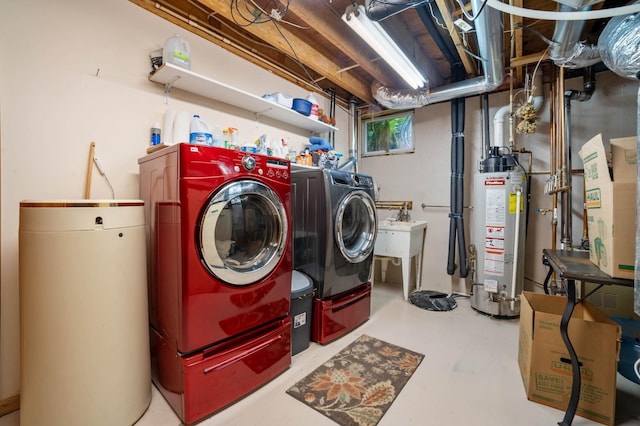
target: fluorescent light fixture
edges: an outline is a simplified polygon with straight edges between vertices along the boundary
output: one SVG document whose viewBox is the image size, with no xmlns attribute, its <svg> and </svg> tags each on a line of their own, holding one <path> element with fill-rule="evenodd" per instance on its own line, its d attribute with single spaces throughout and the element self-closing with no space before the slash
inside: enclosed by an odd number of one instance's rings
<svg viewBox="0 0 640 426">
<path fill-rule="evenodd" d="M 426 80 L 404 53 L 391 38 L 385 30 L 376 22 L 370 20 L 366 15 L 365 8 L 361 5 L 355 6 L 351 4 L 346 10 L 341 19 L 348 24 L 352 30 L 366 42 L 414 89 L 424 87 Z"/>
</svg>

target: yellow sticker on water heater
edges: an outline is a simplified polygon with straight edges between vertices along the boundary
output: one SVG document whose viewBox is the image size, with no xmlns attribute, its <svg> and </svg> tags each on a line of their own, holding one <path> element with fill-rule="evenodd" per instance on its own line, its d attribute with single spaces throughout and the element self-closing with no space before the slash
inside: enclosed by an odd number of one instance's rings
<svg viewBox="0 0 640 426">
<path fill-rule="evenodd" d="M 515 215 L 516 213 L 517 193 L 510 193 L 509 196 L 509 214 Z M 523 197 L 521 192 L 520 201 L 520 212 L 523 212 L 524 206 L 524 202 Z"/>
</svg>

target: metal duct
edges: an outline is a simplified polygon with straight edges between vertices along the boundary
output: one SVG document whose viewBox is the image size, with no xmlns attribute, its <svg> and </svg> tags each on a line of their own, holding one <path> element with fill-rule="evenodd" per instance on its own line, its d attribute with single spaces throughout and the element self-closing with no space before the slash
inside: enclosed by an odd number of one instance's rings
<svg viewBox="0 0 640 426">
<path fill-rule="evenodd" d="M 381 21 L 389 17 L 399 13 L 407 9 L 415 7 L 424 3 L 427 1 L 405 0 L 382 1 L 376 0 L 365 0 L 365 10 L 368 18 L 373 21 Z"/>
<path fill-rule="evenodd" d="M 475 15 L 481 10 L 480 14 L 475 22 L 479 54 L 483 58 L 482 63 L 484 76 L 458 82 L 429 91 L 422 90 L 414 91 L 400 91 L 387 88 L 379 83 L 372 84 L 372 93 L 377 102 L 388 109 L 407 109 L 418 108 L 430 104 L 446 101 L 457 98 L 471 96 L 492 91 L 498 87 L 504 79 L 503 36 L 503 29 L 502 12 L 492 8 L 482 8 L 482 0 L 471 0 L 472 8 Z"/>
<path fill-rule="evenodd" d="M 600 62 L 600 53 L 596 46 L 586 44 L 579 40 L 585 25 L 585 21 L 573 21 L 557 21 L 553 36 L 553 42 L 550 49 L 549 57 L 556 65 L 574 69 L 587 67 Z M 591 5 L 577 8 L 562 4 L 559 10 L 561 12 L 570 12 L 587 11 L 591 10 Z"/>
<path fill-rule="evenodd" d="M 349 140 L 350 145 L 349 148 L 349 159 L 344 163 L 338 167 L 338 170 L 345 170 L 349 167 L 353 167 L 353 172 L 358 173 L 359 169 L 357 160 L 358 156 L 357 149 L 357 143 L 356 106 L 355 100 L 351 99 L 349 105 L 349 127 L 350 131 Z"/>
<path fill-rule="evenodd" d="M 598 43 L 598 47 L 605 65 L 619 76 L 630 79 L 640 79 L 640 49 L 637 48 L 640 44 L 640 13 L 630 15 L 617 17 L 611 19 L 606 26 L 599 38 Z M 636 1 L 634 4 L 640 3 L 640 1 Z"/>
</svg>

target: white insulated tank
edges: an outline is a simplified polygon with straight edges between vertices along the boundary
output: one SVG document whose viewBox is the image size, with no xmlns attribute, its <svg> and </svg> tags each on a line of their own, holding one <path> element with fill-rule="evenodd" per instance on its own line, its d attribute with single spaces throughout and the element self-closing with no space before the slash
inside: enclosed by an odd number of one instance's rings
<svg viewBox="0 0 640 426">
<path fill-rule="evenodd" d="M 472 228 L 472 238 L 476 254 L 475 273 L 472 287 L 471 306 L 477 310 L 498 317 L 517 317 L 520 313 L 520 305 L 519 296 L 523 289 L 526 212 L 526 174 L 518 167 L 511 170 L 476 174 L 474 178 L 474 204 Z"/>
<path fill-rule="evenodd" d="M 21 321 L 21 367 L 20 422 L 22 426 L 39 425 L 103 425 L 107 426 L 133 424 L 142 416 L 151 401 L 151 379 L 148 318 L 146 250 L 143 202 L 139 200 L 71 200 L 67 201 L 24 201 L 20 203 L 19 248 L 20 313 Z"/>
</svg>

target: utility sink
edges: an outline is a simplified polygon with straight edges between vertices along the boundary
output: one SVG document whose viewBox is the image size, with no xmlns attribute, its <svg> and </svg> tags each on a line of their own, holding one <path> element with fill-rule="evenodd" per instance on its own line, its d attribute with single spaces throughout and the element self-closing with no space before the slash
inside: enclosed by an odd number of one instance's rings
<svg viewBox="0 0 640 426">
<path fill-rule="evenodd" d="M 402 266 L 404 298 L 408 300 L 409 279 L 409 275 L 411 271 L 411 263 L 414 259 L 417 260 L 416 271 L 416 289 L 420 289 L 420 285 L 422 270 L 422 255 L 426 232 L 427 222 L 414 220 L 404 221 L 386 219 L 378 221 L 378 230 L 374 248 L 374 255 L 379 257 L 382 262 L 382 280 L 386 282 L 386 274 L 388 258 L 400 258 Z"/>
<path fill-rule="evenodd" d="M 385 219 L 378 222 L 378 230 L 386 230 L 407 231 L 411 232 L 415 229 L 421 229 L 426 227 L 427 223 L 426 221 L 419 221 L 413 220 L 405 221 L 401 221 L 389 219 Z"/>
</svg>

